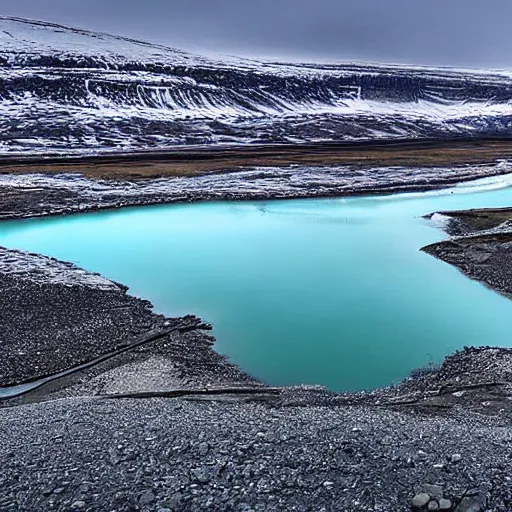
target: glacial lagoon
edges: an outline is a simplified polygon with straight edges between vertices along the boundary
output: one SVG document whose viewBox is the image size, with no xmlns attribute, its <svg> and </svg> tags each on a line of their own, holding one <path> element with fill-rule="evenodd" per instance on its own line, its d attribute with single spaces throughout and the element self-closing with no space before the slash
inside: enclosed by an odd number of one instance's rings
<svg viewBox="0 0 512 512">
<path fill-rule="evenodd" d="M 336 391 L 370 389 L 398 382 L 415 369 L 440 362 L 447 355 L 465 346 L 491 345 L 512 347 L 510 328 L 512 301 L 465 277 L 460 271 L 420 251 L 421 247 L 447 237 L 439 223 L 422 218 L 427 213 L 442 210 L 508 206 L 512 204 L 511 177 L 490 178 L 437 192 L 315 200 L 297 200 L 235 203 L 227 202 L 151 206 L 66 216 L 0 223 L 0 246 L 51 255 L 130 286 L 130 293 L 151 300 L 156 310 L 169 316 L 195 314 L 214 325 L 215 349 L 253 375 L 273 385 L 320 384 Z"/>
</svg>

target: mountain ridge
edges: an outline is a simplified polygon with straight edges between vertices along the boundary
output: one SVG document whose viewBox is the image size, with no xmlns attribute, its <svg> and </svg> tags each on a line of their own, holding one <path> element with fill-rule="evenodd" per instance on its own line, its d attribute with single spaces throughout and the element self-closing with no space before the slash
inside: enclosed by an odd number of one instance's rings
<svg viewBox="0 0 512 512">
<path fill-rule="evenodd" d="M 0 154 L 25 153 L 64 153 L 91 154 L 107 151 L 134 151 L 205 145 L 286 144 L 389 139 L 461 137 L 512 137 L 512 75 L 505 72 L 471 71 L 444 68 L 354 63 L 336 64 L 284 63 L 238 58 L 215 59 L 152 43 L 44 22 L 0 15 Z"/>
</svg>

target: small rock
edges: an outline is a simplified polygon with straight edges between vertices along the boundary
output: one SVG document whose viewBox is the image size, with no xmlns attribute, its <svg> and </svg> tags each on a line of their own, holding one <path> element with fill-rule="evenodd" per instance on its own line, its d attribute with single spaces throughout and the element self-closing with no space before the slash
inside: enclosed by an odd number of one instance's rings
<svg viewBox="0 0 512 512">
<path fill-rule="evenodd" d="M 58 487 L 60 488 L 56 488 L 53 492 L 53 493 L 58 495 L 63 493 L 65 490 L 65 488 L 63 487 Z"/>
<path fill-rule="evenodd" d="M 413 498 L 412 503 L 412 507 L 416 509 L 420 509 L 424 507 L 429 503 L 431 498 L 429 494 L 425 493 L 419 493 Z"/>
<path fill-rule="evenodd" d="M 86 505 L 87 504 L 83 501 L 76 501 L 71 504 L 71 509 L 74 510 L 81 510 L 85 509 Z"/>
<path fill-rule="evenodd" d="M 480 504 L 476 501 L 468 497 L 466 497 L 462 499 L 460 503 L 455 510 L 455 512 L 480 512 L 481 508 Z"/>
<path fill-rule="evenodd" d="M 50 485 L 48 486 L 42 490 L 42 494 L 45 496 L 52 494 L 55 487 L 52 485 Z"/>
<path fill-rule="evenodd" d="M 330 487 L 334 486 L 334 482 L 330 481 L 325 481 L 323 484 L 324 487 Z"/>
<path fill-rule="evenodd" d="M 418 458 L 419 458 L 423 459 L 427 457 L 427 453 L 422 450 L 418 450 L 417 453 Z"/>
<path fill-rule="evenodd" d="M 141 506 L 145 506 L 150 504 L 155 501 L 156 497 L 152 491 L 145 491 L 139 498 L 139 503 Z"/>
<path fill-rule="evenodd" d="M 179 505 L 183 498 L 182 493 L 178 492 L 174 494 L 167 500 L 166 499 L 166 503 L 171 509 L 175 509 Z"/>
<path fill-rule="evenodd" d="M 452 508 L 452 502 L 449 500 L 444 498 L 439 500 L 439 509 L 442 510 L 451 510 Z"/>
<path fill-rule="evenodd" d="M 437 501 L 433 500 L 428 503 L 428 510 L 431 511 L 435 511 L 439 510 L 439 505 Z"/>
<path fill-rule="evenodd" d="M 207 483 L 212 479 L 213 475 L 212 469 L 210 468 L 199 468 L 191 470 L 191 474 L 194 479 L 199 482 L 203 484 Z"/>
<path fill-rule="evenodd" d="M 461 461 L 462 459 L 462 458 L 461 454 L 457 453 L 451 456 L 451 462 L 453 463 L 457 463 Z"/>
<path fill-rule="evenodd" d="M 127 502 L 128 500 L 128 496 L 122 492 L 116 492 L 113 498 L 115 503 L 119 504 L 123 504 Z"/>
<path fill-rule="evenodd" d="M 201 456 L 205 456 L 208 452 L 209 451 L 209 447 L 208 443 L 204 442 L 203 442 L 199 444 L 199 452 Z"/>
<path fill-rule="evenodd" d="M 427 484 L 423 486 L 423 491 L 428 494 L 432 497 L 432 499 L 439 501 L 443 496 L 443 490 L 442 486 L 438 485 L 435 485 Z"/>
<path fill-rule="evenodd" d="M 88 484 L 84 483 L 79 486 L 79 492 L 82 494 L 86 494 L 90 492 L 91 488 L 92 487 Z"/>
</svg>

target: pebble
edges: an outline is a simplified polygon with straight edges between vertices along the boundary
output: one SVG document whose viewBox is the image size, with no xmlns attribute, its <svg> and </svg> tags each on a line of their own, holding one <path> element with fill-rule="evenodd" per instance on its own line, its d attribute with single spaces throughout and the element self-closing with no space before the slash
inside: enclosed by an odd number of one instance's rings
<svg viewBox="0 0 512 512">
<path fill-rule="evenodd" d="M 453 463 L 457 463 L 461 461 L 462 459 L 462 458 L 461 454 L 456 453 L 451 456 L 451 462 Z"/>
<path fill-rule="evenodd" d="M 167 505 L 172 509 L 174 509 L 178 507 L 183 498 L 183 495 L 178 492 L 174 494 L 167 500 Z"/>
<path fill-rule="evenodd" d="M 139 502 L 141 506 L 149 505 L 150 504 L 155 501 L 156 497 L 152 491 L 145 491 L 139 498 Z"/>
<path fill-rule="evenodd" d="M 439 510 L 439 505 L 437 501 L 433 500 L 428 503 L 428 510 L 431 511 L 435 511 Z"/>
<path fill-rule="evenodd" d="M 203 484 L 208 482 L 212 479 L 213 475 L 213 471 L 209 468 L 196 468 L 191 471 L 191 476 L 198 481 Z"/>
<path fill-rule="evenodd" d="M 53 493 L 54 487 L 55 486 L 51 485 L 42 490 L 42 494 L 45 496 L 47 496 Z"/>
<path fill-rule="evenodd" d="M 471 498 L 466 497 L 462 499 L 462 500 L 455 510 L 455 512 L 479 512 L 481 511 L 481 507 L 479 503 Z"/>
<path fill-rule="evenodd" d="M 91 488 L 92 487 L 88 484 L 84 483 L 79 486 L 79 492 L 82 494 L 86 494 L 90 492 Z"/>
<path fill-rule="evenodd" d="M 83 501 L 76 501 L 71 504 L 71 509 L 74 510 L 81 510 L 85 508 L 86 507 L 86 503 Z"/>
<path fill-rule="evenodd" d="M 205 456 L 208 452 L 209 451 L 209 447 L 208 443 L 204 442 L 203 442 L 199 444 L 199 452 L 201 456 Z"/>
<path fill-rule="evenodd" d="M 439 485 L 426 484 L 423 488 L 423 491 L 428 494 L 432 497 L 432 499 L 439 501 L 443 496 L 443 487 Z"/>
<path fill-rule="evenodd" d="M 420 509 L 424 507 L 428 504 L 431 499 L 430 495 L 426 493 L 419 493 L 413 498 L 412 503 L 412 507 L 418 509 Z"/>
<path fill-rule="evenodd" d="M 451 510 L 452 508 L 452 502 L 449 500 L 444 498 L 439 500 L 439 509 L 442 510 Z"/>
</svg>

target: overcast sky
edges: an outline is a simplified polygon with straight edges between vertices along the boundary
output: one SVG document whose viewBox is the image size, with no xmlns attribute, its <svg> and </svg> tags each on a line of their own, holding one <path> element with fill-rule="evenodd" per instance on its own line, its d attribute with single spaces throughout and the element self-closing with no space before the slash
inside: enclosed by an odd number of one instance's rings
<svg viewBox="0 0 512 512">
<path fill-rule="evenodd" d="M 311 60 L 358 60 L 496 68 L 512 68 L 512 0 L 142 0 L 0 0 L 0 14 L 41 19 L 159 42 L 189 50 L 246 55 Z"/>
</svg>

